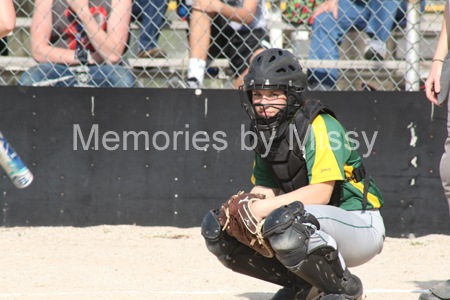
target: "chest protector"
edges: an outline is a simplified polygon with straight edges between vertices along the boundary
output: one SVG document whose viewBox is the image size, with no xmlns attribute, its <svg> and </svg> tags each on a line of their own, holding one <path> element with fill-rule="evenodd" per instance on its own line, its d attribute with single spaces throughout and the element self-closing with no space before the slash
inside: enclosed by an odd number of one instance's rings
<svg viewBox="0 0 450 300">
<path fill-rule="evenodd" d="M 284 138 L 273 141 L 269 152 L 266 157 L 262 159 L 272 174 L 274 179 L 281 190 L 286 193 L 296 190 L 309 184 L 308 174 L 306 162 L 303 151 L 300 147 L 299 140 L 303 145 L 309 133 L 310 126 L 317 115 L 322 112 L 330 115 L 335 118 L 335 114 L 327 107 L 318 101 L 310 100 L 298 111 L 294 118 L 294 125 L 293 130 L 287 127 Z M 336 182 L 329 204 L 337 206 L 339 205 L 343 180 L 340 182 Z M 260 155 L 267 152 L 259 137 L 255 151 Z"/>
</svg>

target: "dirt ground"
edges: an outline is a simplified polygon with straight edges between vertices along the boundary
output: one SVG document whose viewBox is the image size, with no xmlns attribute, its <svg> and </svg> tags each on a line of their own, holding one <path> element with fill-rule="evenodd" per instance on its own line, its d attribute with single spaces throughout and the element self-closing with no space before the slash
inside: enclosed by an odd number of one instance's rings
<svg viewBox="0 0 450 300">
<path fill-rule="evenodd" d="M 221 265 L 206 249 L 198 227 L 185 229 L 169 227 L 109 226 L 98 226 L 86 228 L 60 227 L 0 228 L 0 300 L 23 299 L 65 300 L 70 299 L 103 299 L 114 300 L 161 299 L 230 300 L 234 299 L 269 300 L 279 287 L 275 285 L 232 272 Z M 383 252 L 367 264 L 350 270 L 361 278 L 364 284 L 366 299 L 399 299 L 417 299 L 421 291 L 450 278 L 450 235 L 430 235 L 412 239 L 387 238 Z"/>
</svg>

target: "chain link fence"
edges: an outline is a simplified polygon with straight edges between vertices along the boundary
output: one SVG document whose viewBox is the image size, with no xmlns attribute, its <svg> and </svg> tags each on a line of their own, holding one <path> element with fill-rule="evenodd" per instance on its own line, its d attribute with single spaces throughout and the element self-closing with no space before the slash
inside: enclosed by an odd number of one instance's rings
<svg viewBox="0 0 450 300">
<path fill-rule="evenodd" d="M 219 17 L 229 13 L 214 0 L 197 0 L 205 7 L 216 5 L 211 11 L 223 9 L 221 13 L 193 11 L 190 0 L 174 1 L 136 0 L 128 5 L 121 0 L 91 0 L 91 7 L 101 7 L 105 2 L 110 9 L 90 9 L 95 21 L 83 26 L 83 10 L 68 8 L 86 1 L 76 0 L 53 0 L 15 0 L 17 19 L 15 30 L 0 43 L 0 85 L 47 85 L 160 87 L 173 88 L 192 87 L 189 81 L 193 74 L 202 77 L 201 88 L 234 88 L 242 77 L 250 59 L 258 49 L 272 47 L 288 49 L 298 57 L 313 86 L 353 91 L 360 90 L 419 90 L 427 78 L 442 25 L 445 1 L 437 0 L 400 2 L 394 1 L 378 1 L 397 3 L 395 14 L 390 11 L 393 24 L 385 44 L 378 43 L 380 53 L 372 52 L 369 46 L 380 32 L 370 32 L 360 26 L 357 19 L 343 30 L 341 39 L 335 29 L 342 29 L 340 25 L 326 23 L 325 13 L 316 17 L 312 23 L 307 9 L 322 2 L 317 0 L 263 0 L 255 3 L 247 17 L 241 12 L 251 0 L 231 1 L 227 3 L 242 10 L 235 9 L 228 18 Z M 382 27 L 384 20 L 378 18 L 376 9 L 361 1 Z M 51 71 L 36 66 L 43 64 L 53 66 Z M 196 60 L 207 60 L 205 65 L 195 66 Z M 56 6 L 62 16 L 50 12 Z M 96 31 L 91 28 L 93 24 L 102 29 Z M 32 76 L 27 72 L 31 67 L 35 72 Z M 322 22 L 322 32 L 315 25 Z M 339 46 L 328 43 L 340 40 Z M 41 74 L 38 79 L 34 78 L 36 72 Z M 197 27 L 194 35 L 194 22 Z M 146 16 L 146 11 L 153 15 Z M 32 16 L 41 13 L 40 17 Z"/>
</svg>

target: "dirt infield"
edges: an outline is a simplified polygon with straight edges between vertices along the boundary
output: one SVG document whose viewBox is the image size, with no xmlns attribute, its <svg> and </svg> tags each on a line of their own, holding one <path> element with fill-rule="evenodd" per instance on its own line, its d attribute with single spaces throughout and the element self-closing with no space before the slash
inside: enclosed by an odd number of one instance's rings
<svg viewBox="0 0 450 300">
<path fill-rule="evenodd" d="M 168 227 L 110 226 L 98 226 L 86 228 L 60 227 L 10 228 L 0 228 L 0 300 L 25 299 L 63 300 L 70 299 L 106 299 L 110 300 L 137 299 L 163 299 L 228 300 L 235 299 L 270 300 L 278 286 L 232 272 L 224 267 L 206 250 L 199 228 L 184 229 Z M 367 264 L 350 270 L 361 278 L 364 284 L 366 299 L 417 299 L 421 291 L 450 278 L 450 236 L 440 235 L 431 235 L 423 237 L 410 239 L 387 238 L 383 252 Z"/>
</svg>

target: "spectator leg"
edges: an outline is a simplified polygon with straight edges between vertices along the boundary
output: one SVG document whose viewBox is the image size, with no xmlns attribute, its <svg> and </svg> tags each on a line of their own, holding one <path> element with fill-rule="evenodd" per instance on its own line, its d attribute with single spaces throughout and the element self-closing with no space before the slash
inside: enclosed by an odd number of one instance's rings
<svg viewBox="0 0 450 300">
<path fill-rule="evenodd" d="M 160 32 L 160 28 L 162 27 L 164 20 L 164 16 L 166 12 L 168 4 L 166 0 L 135 0 L 132 11 L 134 16 L 138 19 L 140 19 L 142 23 L 139 40 L 139 51 L 144 50 L 148 51 L 158 47 L 158 40 Z"/>
<path fill-rule="evenodd" d="M 343 35 L 347 33 L 349 29 L 359 23 L 367 24 L 366 21 L 368 16 L 365 15 L 365 9 L 366 4 L 364 1 L 340 0 L 339 2 L 338 19 L 335 19 L 331 12 L 325 12 L 316 17 L 312 25 L 312 31 L 311 44 L 309 57 L 312 59 L 323 60 L 339 60 L 339 46 L 342 42 Z M 330 89 L 334 89 L 337 81 L 338 73 L 338 69 L 310 69 L 308 72 L 309 81 L 313 88 L 315 84 L 320 84 L 322 88 L 326 90 Z"/>
<path fill-rule="evenodd" d="M 325 12 L 316 17 L 312 26 L 313 33 L 311 37 L 311 44 L 309 57 L 310 59 L 325 60 L 339 60 L 339 50 L 337 42 L 343 34 L 337 24 L 337 20 L 333 17 L 332 13 Z M 308 74 L 309 80 L 311 84 L 317 83 L 331 87 L 335 86 L 337 80 L 338 70 L 334 69 L 309 69 Z"/>
<path fill-rule="evenodd" d="M 311 45 L 310 49 L 309 58 L 321 60 L 325 59 L 332 60 L 339 60 L 339 51 L 337 47 L 335 37 L 339 36 L 339 30 L 337 26 L 337 21 L 331 13 L 324 12 L 315 18 L 312 27 Z M 337 70 L 323 69 L 308 69 L 308 77 L 311 84 L 319 83 L 320 84 L 325 84 L 330 86 L 334 86 L 337 78 Z"/>
<path fill-rule="evenodd" d="M 201 85 L 203 81 L 206 66 L 206 62 L 208 51 L 211 41 L 211 21 L 215 14 L 207 14 L 197 10 L 193 10 L 190 21 L 189 45 L 191 50 L 190 55 L 188 75 L 189 78 L 196 78 L 199 84 Z"/>
<path fill-rule="evenodd" d="M 70 75 L 74 75 L 65 65 L 45 63 L 42 63 L 38 65 L 29 69 L 23 73 L 18 83 L 19 86 L 30 86 L 38 82 L 42 82 L 48 80 L 58 79 L 62 77 Z M 53 84 L 53 86 L 72 86 L 76 83 L 75 76 L 73 78 Z"/>
<path fill-rule="evenodd" d="M 119 65 L 112 65 L 104 64 L 106 65 L 98 66 L 94 65 L 89 67 L 89 73 L 91 77 L 89 84 L 94 85 L 98 87 L 134 87 L 134 79 L 132 74 L 130 70 L 123 67 Z"/>
<path fill-rule="evenodd" d="M 401 2 L 397 0 L 372 0 L 369 4 L 370 10 L 373 12 L 369 20 L 368 26 L 366 30 L 367 34 L 376 38 L 381 41 L 386 42 L 390 36 L 393 24 L 394 24 L 397 12 L 400 7 Z"/>
<path fill-rule="evenodd" d="M 243 84 L 243 78 L 247 75 L 249 67 L 243 73 L 238 76 L 234 84 L 234 88 L 236 89 L 240 88 L 238 87 Z M 259 48 L 261 49 L 256 50 L 252 56 L 249 61 L 249 64 L 251 64 L 251 62 L 257 55 L 265 50 L 267 50 L 263 48 Z"/>
</svg>

